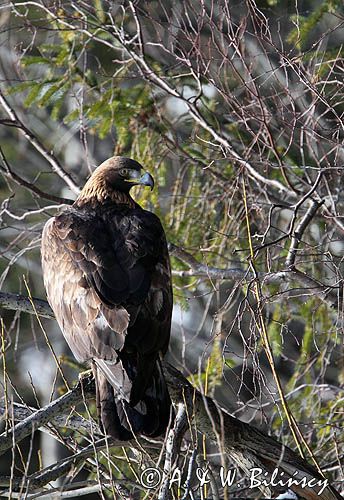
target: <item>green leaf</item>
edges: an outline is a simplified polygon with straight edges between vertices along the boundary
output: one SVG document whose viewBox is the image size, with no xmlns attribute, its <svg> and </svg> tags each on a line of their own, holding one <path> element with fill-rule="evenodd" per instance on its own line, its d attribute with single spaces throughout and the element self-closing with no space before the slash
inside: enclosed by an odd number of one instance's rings
<svg viewBox="0 0 344 500">
<path fill-rule="evenodd" d="M 278 356 L 282 353 L 283 347 L 282 340 L 282 334 L 281 330 L 283 327 L 283 315 L 282 317 L 283 312 L 280 304 L 276 304 L 273 314 L 272 319 L 268 326 L 268 335 L 272 348 L 274 355 Z"/>
<path fill-rule="evenodd" d="M 61 97 L 62 98 L 60 98 L 56 100 L 52 109 L 51 114 L 52 119 L 56 121 L 58 118 L 60 114 L 61 109 L 64 103 L 64 92 Z"/>
<path fill-rule="evenodd" d="M 87 113 L 87 114 L 90 119 L 99 118 L 103 115 L 108 113 L 109 99 L 111 98 L 112 94 L 112 89 L 110 89 L 102 95 L 100 99 L 94 104 L 89 106 Z"/>
<path fill-rule="evenodd" d="M 290 16 L 294 21 L 299 23 L 299 26 L 291 31 L 287 39 L 288 43 L 294 43 L 298 48 L 302 48 L 309 37 L 312 30 L 317 27 L 317 26 L 323 17 L 326 13 L 335 13 L 337 9 L 339 9 L 342 4 L 342 0 L 324 0 L 321 5 L 314 10 L 311 14 L 306 17 L 298 16 Z"/>
<path fill-rule="evenodd" d="M 99 136 L 102 139 L 104 139 L 109 132 L 113 124 L 113 120 L 112 117 L 107 117 L 109 118 L 104 119 L 99 127 L 97 127 Z"/>
<path fill-rule="evenodd" d="M 28 81 L 24 81 L 26 82 L 21 82 L 6 89 L 6 95 L 11 95 L 19 92 L 24 91 L 37 85 L 37 83 L 36 82 Z"/>
<path fill-rule="evenodd" d="M 24 105 L 25 107 L 29 107 L 36 101 L 38 96 L 40 93 L 42 88 L 42 84 L 34 84 L 31 90 L 24 101 Z"/>
<path fill-rule="evenodd" d="M 76 108 L 64 117 L 63 122 L 66 124 L 68 124 L 78 119 L 80 115 L 80 110 L 77 108 Z"/>
<path fill-rule="evenodd" d="M 67 48 L 63 46 L 56 57 L 54 62 L 55 62 L 57 66 L 61 66 L 65 65 L 65 64 L 70 52 Z"/>
<path fill-rule="evenodd" d="M 94 8 L 98 19 L 101 23 L 105 23 L 106 19 L 105 13 L 103 9 L 101 0 L 94 0 Z"/>
<path fill-rule="evenodd" d="M 65 92 L 65 89 L 62 87 L 66 84 L 65 83 L 64 79 L 59 82 L 50 86 L 40 99 L 39 102 L 39 106 L 43 107 L 50 103 L 56 102 L 56 100 L 60 99 Z"/>
<path fill-rule="evenodd" d="M 235 368 L 236 364 L 234 360 L 230 358 L 225 358 L 225 364 L 228 368 L 232 369 Z"/>
<path fill-rule="evenodd" d="M 51 64 L 51 59 L 47 58 L 43 56 L 34 56 L 28 55 L 30 56 L 26 56 L 22 57 L 21 61 L 20 61 L 22 66 L 26 67 L 35 64 Z"/>
</svg>

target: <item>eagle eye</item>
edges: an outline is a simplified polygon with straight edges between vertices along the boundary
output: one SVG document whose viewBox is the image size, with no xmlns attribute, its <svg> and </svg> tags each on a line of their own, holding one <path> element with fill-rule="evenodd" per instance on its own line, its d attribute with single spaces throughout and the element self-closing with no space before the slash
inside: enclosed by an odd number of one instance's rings
<svg viewBox="0 0 344 500">
<path fill-rule="evenodd" d="M 128 168 L 121 168 L 119 172 L 121 176 L 126 177 L 130 176 L 129 175 L 130 171 Z"/>
</svg>

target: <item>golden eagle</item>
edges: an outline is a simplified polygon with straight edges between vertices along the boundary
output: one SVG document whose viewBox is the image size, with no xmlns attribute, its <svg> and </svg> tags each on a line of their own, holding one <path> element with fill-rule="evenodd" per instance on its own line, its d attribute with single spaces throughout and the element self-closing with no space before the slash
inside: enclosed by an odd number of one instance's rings
<svg viewBox="0 0 344 500">
<path fill-rule="evenodd" d="M 49 302 L 69 346 L 78 361 L 91 363 L 95 377 L 97 390 L 97 408 L 104 431 L 116 439 L 127 440 L 139 433 L 154 437 L 163 433 L 168 425 L 171 403 L 161 367 L 160 358 L 167 350 L 170 335 L 172 304 L 171 274 L 166 239 L 160 220 L 156 215 L 140 207 L 130 195 L 130 188 L 135 185 L 154 186 L 153 178 L 148 172 L 142 173 L 142 166 L 134 160 L 123 157 L 112 157 L 100 165 L 86 183 L 75 202 L 46 223 L 42 237 L 42 258 L 43 276 Z"/>
</svg>

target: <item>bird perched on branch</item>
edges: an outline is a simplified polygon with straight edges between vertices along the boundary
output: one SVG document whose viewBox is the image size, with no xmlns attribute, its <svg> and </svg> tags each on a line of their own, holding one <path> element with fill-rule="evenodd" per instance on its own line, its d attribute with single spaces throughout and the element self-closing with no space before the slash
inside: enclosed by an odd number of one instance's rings
<svg viewBox="0 0 344 500">
<path fill-rule="evenodd" d="M 97 391 L 97 406 L 103 428 L 106 433 L 118 439 L 127 440 L 139 433 L 154 437 L 163 434 L 169 422 L 171 403 L 161 367 L 160 358 L 167 350 L 170 333 L 172 306 L 171 272 L 165 234 L 159 219 L 156 215 L 141 208 L 130 195 L 131 186 L 144 185 L 153 189 L 154 181 L 149 172 L 142 173 L 142 166 L 131 158 L 113 157 L 101 164 L 86 183 L 73 205 L 64 209 L 56 216 L 48 220 L 44 228 L 42 238 L 42 256 L 43 276 L 49 302 L 69 346 L 78 361 L 91 363 L 95 376 Z"/>
</svg>

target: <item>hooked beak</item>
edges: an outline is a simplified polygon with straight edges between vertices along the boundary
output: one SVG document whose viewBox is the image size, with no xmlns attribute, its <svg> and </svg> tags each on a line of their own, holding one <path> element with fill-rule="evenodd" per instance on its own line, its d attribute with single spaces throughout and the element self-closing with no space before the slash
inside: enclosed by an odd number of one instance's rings
<svg viewBox="0 0 344 500">
<path fill-rule="evenodd" d="M 154 185 L 154 180 L 152 176 L 147 172 L 145 172 L 143 176 L 140 178 L 139 183 L 140 185 L 149 186 L 153 191 Z"/>
</svg>

